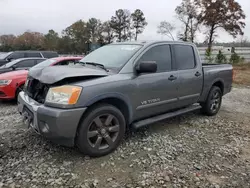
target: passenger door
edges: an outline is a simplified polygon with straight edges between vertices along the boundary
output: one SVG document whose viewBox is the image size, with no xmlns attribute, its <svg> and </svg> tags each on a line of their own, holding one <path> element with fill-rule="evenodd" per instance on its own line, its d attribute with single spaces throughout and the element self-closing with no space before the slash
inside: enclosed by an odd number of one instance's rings
<svg viewBox="0 0 250 188">
<path fill-rule="evenodd" d="M 202 91 L 203 83 L 203 76 L 201 64 L 198 64 L 198 59 L 196 59 L 195 52 L 193 46 L 189 45 L 181 44 L 175 44 L 177 45 L 173 45 L 175 61 L 176 63 L 176 69 L 177 69 L 179 73 L 179 77 L 180 85 L 178 90 L 179 96 L 178 95 L 179 101 L 178 107 L 184 107 L 192 104 L 197 102 L 199 98 Z"/>
<path fill-rule="evenodd" d="M 177 99 L 178 75 L 177 71 L 172 71 L 172 60 L 171 49 L 170 45 L 166 44 L 156 45 L 149 48 L 147 50 L 139 59 L 137 62 L 138 63 L 141 61 L 155 61 L 157 64 L 157 73 L 140 74 L 136 76 L 135 81 L 137 86 L 137 90 L 134 97 L 136 106 L 134 120 L 144 119 L 148 117 L 166 112 L 169 110 L 173 109 L 175 104 L 177 103 Z"/>
</svg>

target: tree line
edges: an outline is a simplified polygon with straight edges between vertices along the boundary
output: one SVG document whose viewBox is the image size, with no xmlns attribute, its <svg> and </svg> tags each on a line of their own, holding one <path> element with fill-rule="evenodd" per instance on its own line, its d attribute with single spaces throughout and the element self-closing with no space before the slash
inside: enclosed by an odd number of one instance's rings
<svg viewBox="0 0 250 188">
<path fill-rule="evenodd" d="M 137 40 L 138 36 L 142 33 L 147 25 L 147 22 L 144 14 L 139 8 L 132 13 L 128 10 L 124 9 L 118 9 L 110 20 L 102 22 L 100 19 L 92 18 L 86 21 L 82 20 L 79 20 L 63 30 L 60 34 L 51 29 L 45 35 L 41 33 L 28 31 L 19 36 L 9 35 L 4 35 L 0 36 L 0 51 L 21 50 L 52 50 L 57 51 L 60 53 L 81 53 L 89 51 L 92 44 L 98 44 L 103 45 L 111 43 L 115 41 L 122 41 Z M 174 24 L 166 20 L 161 21 L 157 28 L 157 33 L 167 36 L 172 40 L 178 40 L 194 42 L 196 41 L 197 34 L 205 30 L 205 41 L 198 46 L 208 46 L 208 53 L 211 53 L 212 44 L 216 42 L 216 38 L 220 29 L 223 29 L 235 38 L 240 35 L 244 35 L 243 30 L 245 27 L 245 20 L 246 16 L 240 4 L 234 0 L 182 0 L 181 4 L 176 7 L 175 12 L 176 13 L 175 18 L 181 23 L 181 27 L 177 28 Z M 246 38 L 242 38 L 241 43 L 248 47 L 249 42 Z M 177 31 L 177 36 L 176 38 L 172 32 Z"/>
<path fill-rule="evenodd" d="M 87 21 L 79 20 L 63 30 L 60 35 L 56 32 L 53 29 L 49 30 L 47 34 L 43 34 L 38 32 L 27 31 L 22 34 L 17 36 L 13 35 L 4 35 L 0 36 L 0 51 L 23 50 L 46 50 L 57 51 L 60 53 L 66 53 L 81 54 L 90 50 L 91 44 L 96 44 L 103 45 L 111 43 L 115 41 L 122 42 L 120 41 L 137 40 L 138 36 L 143 32 L 147 23 L 146 19 L 143 12 L 139 9 L 137 9 L 132 13 L 128 10 L 124 9 L 120 9 L 115 11 L 115 15 L 111 17 L 111 19 L 103 22 L 99 19 L 95 18 L 91 18 Z"/>
<path fill-rule="evenodd" d="M 170 39 L 175 40 L 172 33 L 176 30 L 178 34 L 177 37 L 180 40 L 194 42 L 198 32 L 202 29 L 205 30 L 206 37 L 204 43 L 208 48 L 208 52 L 211 52 L 212 45 L 215 41 L 216 37 L 218 37 L 218 30 L 222 29 L 228 33 L 235 38 L 240 35 L 243 36 L 244 34 L 243 30 L 245 27 L 245 20 L 246 16 L 240 4 L 234 0 L 182 0 L 181 4 L 175 8 L 176 17 L 181 23 L 181 28 L 177 29 L 174 24 L 165 20 L 159 23 L 157 32 L 161 34 L 169 37 Z M 250 42 L 245 41 L 244 44 L 248 43 Z"/>
</svg>

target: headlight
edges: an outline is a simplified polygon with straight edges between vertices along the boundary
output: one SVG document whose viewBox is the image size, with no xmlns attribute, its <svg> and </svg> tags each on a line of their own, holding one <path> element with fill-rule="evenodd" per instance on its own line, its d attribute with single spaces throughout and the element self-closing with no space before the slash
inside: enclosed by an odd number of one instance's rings
<svg viewBox="0 0 250 188">
<path fill-rule="evenodd" d="M 10 85 L 8 84 L 10 84 L 12 80 L 0 80 L 0 86 Z"/>
<path fill-rule="evenodd" d="M 47 94 L 46 98 L 46 102 L 51 103 L 53 103 L 65 105 L 72 105 L 76 104 L 81 93 L 82 89 L 81 87 L 75 86 L 66 85 L 64 86 L 50 88 Z"/>
</svg>

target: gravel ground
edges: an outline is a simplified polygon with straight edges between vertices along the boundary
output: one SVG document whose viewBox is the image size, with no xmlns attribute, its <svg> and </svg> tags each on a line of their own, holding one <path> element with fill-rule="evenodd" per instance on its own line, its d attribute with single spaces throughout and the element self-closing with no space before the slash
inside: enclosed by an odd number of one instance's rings
<svg viewBox="0 0 250 188">
<path fill-rule="evenodd" d="M 119 149 L 110 155 L 100 158 L 90 158 L 87 156 L 82 156 L 76 149 L 61 147 L 53 144 L 37 135 L 23 126 L 21 122 L 21 118 L 16 111 L 16 104 L 7 102 L 0 104 L 0 187 L 112 187 L 206 187 L 216 188 L 225 187 L 250 187 L 250 89 L 244 88 L 235 88 L 231 93 L 224 97 L 222 109 L 216 117 L 204 117 L 198 112 L 188 114 L 165 121 L 156 124 L 133 133 L 129 133 Z"/>
</svg>

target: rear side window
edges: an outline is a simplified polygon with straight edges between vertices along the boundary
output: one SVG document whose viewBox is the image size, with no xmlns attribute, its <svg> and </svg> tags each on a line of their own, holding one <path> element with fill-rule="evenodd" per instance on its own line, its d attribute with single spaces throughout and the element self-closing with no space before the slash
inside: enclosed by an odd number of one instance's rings
<svg viewBox="0 0 250 188">
<path fill-rule="evenodd" d="M 43 57 L 46 58 L 51 58 L 58 57 L 58 54 L 55 52 L 42 52 Z"/>
<path fill-rule="evenodd" d="M 36 64 L 38 64 L 46 60 L 47 59 L 37 59 L 35 63 Z"/>
<path fill-rule="evenodd" d="M 41 54 L 38 52 L 27 52 L 26 55 L 26 57 L 41 57 Z"/>
<path fill-rule="evenodd" d="M 35 60 L 24 60 L 19 63 L 17 63 L 17 66 L 18 68 L 21 67 L 19 68 L 24 67 L 33 67 L 35 64 Z"/>
<path fill-rule="evenodd" d="M 76 60 L 66 60 L 59 62 L 56 64 L 54 65 L 57 66 L 62 66 L 69 65 L 73 65 L 77 63 Z"/>
<path fill-rule="evenodd" d="M 184 70 L 191 69 L 195 68 L 195 58 L 193 48 L 192 46 L 184 45 L 174 45 L 175 53 L 176 63 L 178 71 L 179 70 Z"/>
<path fill-rule="evenodd" d="M 157 64 L 157 72 L 164 72 L 171 71 L 172 68 L 171 63 L 171 55 L 170 46 L 168 45 L 159 45 L 161 46 L 157 46 L 153 47 L 146 52 L 145 53 L 141 58 L 139 61 L 155 61 Z"/>
<path fill-rule="evenodd" d="M 7 58 L 15 59 L 24 58 L 24 53 L 22 52 L 14 52 Z"/>
</svg>

